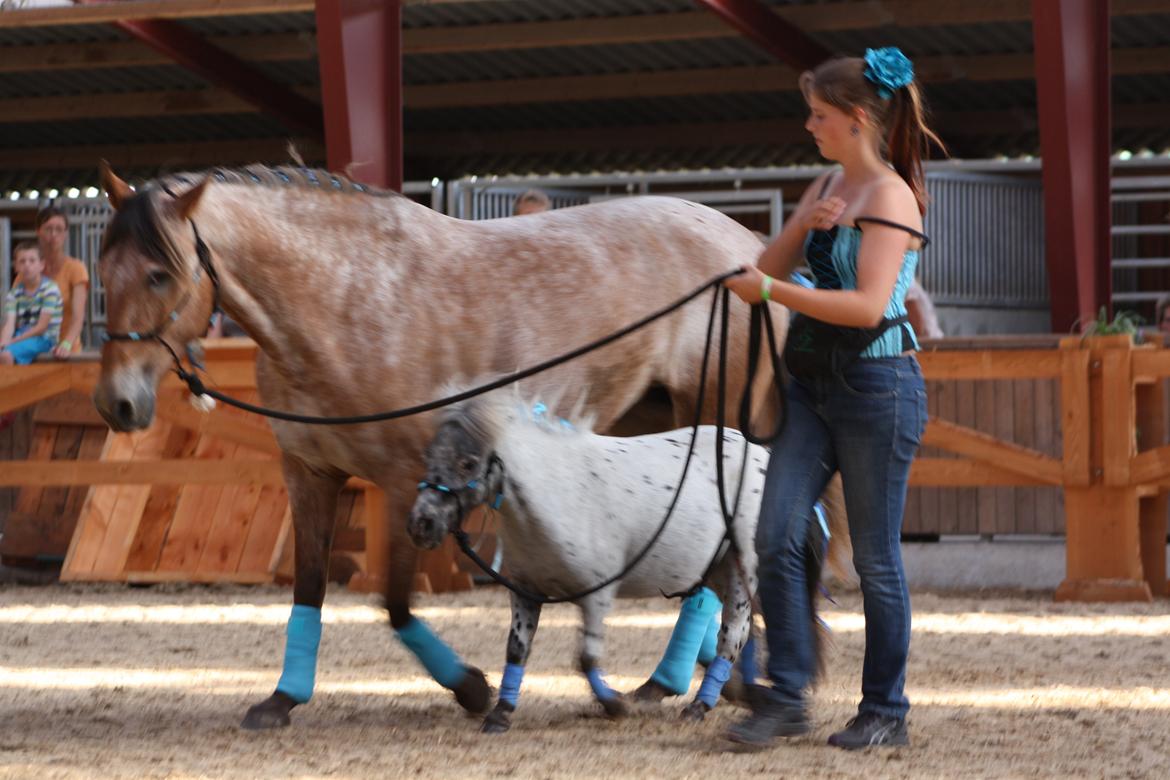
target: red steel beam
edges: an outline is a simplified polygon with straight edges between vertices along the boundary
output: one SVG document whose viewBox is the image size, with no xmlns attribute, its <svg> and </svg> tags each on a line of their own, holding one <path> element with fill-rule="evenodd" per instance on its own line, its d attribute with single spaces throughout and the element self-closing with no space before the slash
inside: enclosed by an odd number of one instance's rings
<svg viewBox="0 0 1170 780">
<path fill-rule="evenodd" d="M 1111 144 L 1110 69 L 1110 0 L 1033 0 L 1033 25 L 1045 212 L 1045 248 L 1051 304 L 1051 321 L 1053 332 L 1068 332 L 1078 320 L 1086 322 L 1094 317 L 1101 306 L 1112 306 L 1110 170 Z"/>
<path fill-rule="evenodd" d="M 348 170 L 351 176 L 369 184 L 401 190 L 403 174 L 403 123 L 401 0 L 317 0 L 316 13 L 318 52 L 324 110 L 327 163 L 331 170 Z"/>
<path fill-rule="evenodd" d="M 319 137 L 324 134 L 321 110 L 315 103 L 272 79 L 234 55 L 210 43 L 180 23 L 164 19 L 116 20 L 113 25 L 163 54 L 185 68 L 196 73 L 213 84 L 228 90 L 296 130 L 309 132 Z M 78 5 L 97 5 L 102 0 L 73 0 Z"/>
<path fill-rule="evenodd" d="M 759 0 L 695 0 L 699 5 L 712 11 L 727 23 L 782 62 L 797 70 L 805 70 L 813 68 L 831 56 L 828 50 L 797 27 L 786 21 Z"/>
</svg>

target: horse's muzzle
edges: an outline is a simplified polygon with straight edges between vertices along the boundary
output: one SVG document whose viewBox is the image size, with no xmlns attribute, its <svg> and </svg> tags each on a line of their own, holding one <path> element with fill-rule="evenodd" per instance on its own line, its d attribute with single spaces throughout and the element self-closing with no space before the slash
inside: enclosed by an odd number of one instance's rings
<svg viewBox="0 0 1170 780">
<path fill-rule="evenodd" d="M 437 548 L 442 542 L 448 531 L 448 523 L 446 519 L 448 512 L 423 496 L 416 501 L 407 521 L 407 532 L 413 544 L 420 549 L 429 550 Z"/>
<path fill-rule="evenodd" d="M 94 393 L 93 400 L 99 413 L 114 432 L 130 432 L 145 429 L 152 424 L 155 406 L 155 398 L 153 393 L 142 393 L 131 396 L 127 394 L 112 392 L 105 386 L 99 384 Z"/>
</svg>

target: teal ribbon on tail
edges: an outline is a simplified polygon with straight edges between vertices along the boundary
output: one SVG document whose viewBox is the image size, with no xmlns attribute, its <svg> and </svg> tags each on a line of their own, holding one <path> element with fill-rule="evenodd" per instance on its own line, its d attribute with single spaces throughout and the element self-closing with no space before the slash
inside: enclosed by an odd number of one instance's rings
<svg viewBox="0 0 1170 780">
<path fill-rule="evenodd" d="M 705 587 L 683 602 L 678 619 L 663 657 L 650 679 L 673 694 L 682 695 L 688 691 L 693 674 L 695 664 L 699 657 L 708 635 L 714 640 L 718 630 L 711 628 L 715 616 L 723 607 L 713 591 Z"/>
<path fill-rule="evenodd" d="M 397 635 L 403 643 L 416 657 L 439 684 L 448 689 L 454 689 L 464 680 L 466 670 L 460 658 L 451 648 L 432 632 L 425 622 L 412 617 L 409 623 L 397 630 Z"/>
<path fill-rule="evenodd" d="M 309 701 L 314 691 L 318 652 L 321 635 L 321 612 L 319 608 L 302 605 L 294 605 L 286 629 L 286 644 L 283 671 L 276 690 L 288 696 L 295 701 L 302 704 Z"/>
</svg>

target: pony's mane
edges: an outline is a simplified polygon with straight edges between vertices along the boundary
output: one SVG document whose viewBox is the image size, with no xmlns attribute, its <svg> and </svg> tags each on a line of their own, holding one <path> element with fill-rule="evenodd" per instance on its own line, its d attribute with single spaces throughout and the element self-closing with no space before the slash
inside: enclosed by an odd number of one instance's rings
<svg viewBox="0 0 1170 780">
<path fill-rule="evenodd" d="M 167 174 L 148 181 L 126 200 L 113 217 L 103 240 L 102 253 L 108 247 L 124 241 L 130 242 L 145 254 L 175 274 L 182 273 L 182 259 L 172 240 L 160 226 L 154 194 L 178 195 L 208 178 L 215 183 L 273 188 L 292 187 L 330 194 L 357 194 L 388 198 L 400 198 L 404 196 L 394 191 L 358 183 L 341 174 L 305 167 L 253 164 L 237 168 L 213 168 L 198 172 L 184 172 Z"/>
<path fill-rule="evenodd" d="M 500 389 L 443 407 L 438 413 L 438 426 L 452 422 L 465 429 L 468 433 L 484 442 L 496 442 L 507 426 L 519 424 L 536 427 L 547 433 L 573 437 L 592 433 L 595 416 L 582 413 L 583 398 L 575 404 L 567 417 L 558 417 L 552 410 L 560 406 L 557 398 L 544 403 L 538 398 L 524 399 L 516 389 L 508 390 Z M 440 398 L 453 395 L 491 380 L 479 380 L 473 383 L 464 385 L 447 384 L 440 393 Z M 540 414 L 541 407 L 545 407 L 549 410 Z"/>
<path fill-rule="evenodd" d="M 207 178 L 217 183 L 273 188 L 294 187 L 338 194 L 352 194 L 356 193 L 389 198 L 404 197 L 398 192 L 356 182 L 344 175 L 323 169 L 288 165 L 272 166 L 261 164 L 252 164 L 237 168 L 216 167 L 196 172 L 183 172 L 166 174 L 146 183 L 145 189 L 164 190 L 186 189 Z"/>
</svg>

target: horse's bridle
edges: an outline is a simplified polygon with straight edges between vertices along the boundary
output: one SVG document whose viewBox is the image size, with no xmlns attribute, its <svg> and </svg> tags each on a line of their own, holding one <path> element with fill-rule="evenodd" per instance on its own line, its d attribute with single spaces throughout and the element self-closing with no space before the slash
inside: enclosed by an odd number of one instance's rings
<svg viewBox="0 0 1170 780">
<path fill-rule="evenodd" d="M 188 289 L 173 309 L 165 316 L 160 324 L 149 332 L 130 331 L 124 332 L 106 332 L 102 339 L 106 341 L 119 341 L 142 342 L 155 341 L 164 346 L 171 355 L 182 377 L 184 373 L 181 360 L 175 350 L 163 337 L 164 332 L 178 319 L 191 298 L 193 290 Z M 201 272 L 205 270 L 213 286 L 212 314 L 219 308 L 219 276 L 212 262 L 209 248 L 202 238 L 194 219 L 188 218 L 192 228 L 198 265 L 194 268 L 193 283 L 196 290 L 201 280 Z M 193 353 L 193 345 L 189 343 L 186 347 L 187 358 L 193 365 L 199 368 L 199 363 Z M 164 191 L 172 198 L 176 197 L 170 189 L 164 186 Z"/>
<path fill-rule="evenodd" d="M 463 504 L 462 494 L 467 491 L 476 489 L 482 483 L 485 487 L 489 487 L 493 469 L 498 467 L 500 482 L 499 488 L 490 505 L 493 510 L 498 509 L 502 505 L 504 498 L 504 478 L 505 470 L 503 461 L 494 451 L 488 459 L 483 474 L 469 481 L 461 487 L 452 487 L 445 484 L 423 480 L 418 483 L 417 488 L 419 492 L 426 490 L 432 490 L 455 499 L 458 512 L 457 521 L 451 533 L 462 532 L 462 524 L 466 515 Z"/>
</svg>

